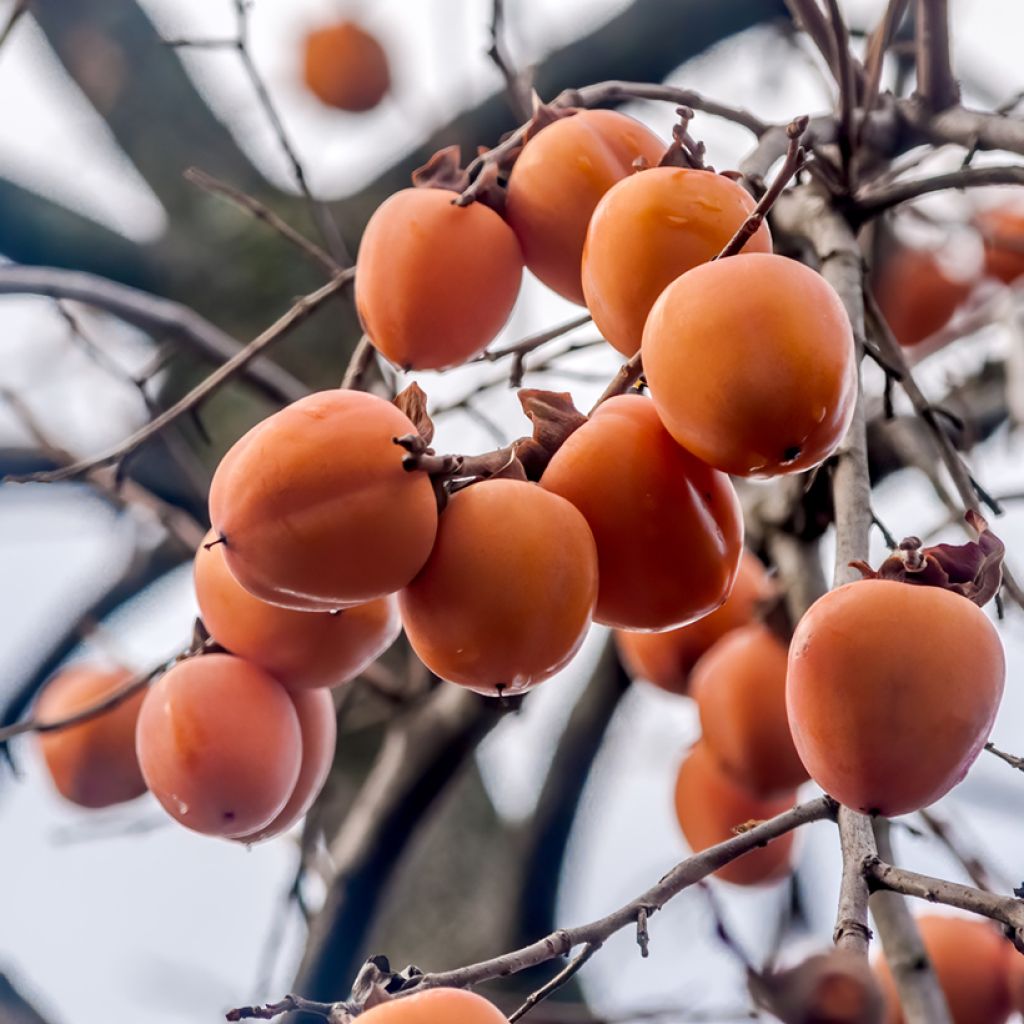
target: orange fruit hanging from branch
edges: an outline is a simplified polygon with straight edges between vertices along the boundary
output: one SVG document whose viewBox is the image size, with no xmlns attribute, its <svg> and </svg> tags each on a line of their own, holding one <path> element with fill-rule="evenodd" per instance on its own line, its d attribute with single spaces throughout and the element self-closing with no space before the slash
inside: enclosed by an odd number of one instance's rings
<svg viewBox="0 0 1024 1024">
<path fill-rule="evenodd" d="M 389 90 L 391 82 L 387 54 L 377 38 L 355 22 L 347 20 L 318 28 L 309 33 L 304 44 L 303 77 L 310 91 L 324 104 L 350 112 L 366 112 L 379 105 Z"/>
</svg>

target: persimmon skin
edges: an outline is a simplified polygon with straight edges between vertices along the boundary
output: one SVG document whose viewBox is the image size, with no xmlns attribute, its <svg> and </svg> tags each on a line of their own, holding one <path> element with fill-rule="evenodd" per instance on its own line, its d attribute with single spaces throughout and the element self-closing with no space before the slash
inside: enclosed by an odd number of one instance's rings
<svg viewBox="0 0 1024 1024">
<path fill-rule="evenodd" d="M 710 465 L 738 476 L 768 477 L 810 469 L 833 453 L 845 434 L 853 414 L 856 391 L 856 369 L 851 325 L 838 294 L 818 273 L 787 257 L 760 253 L 740 254 L 690 269 L 668 286 L 655 303 L 645 325 L 642 348 L 644 370 L 655 405 L 669 433 L 684 447 Z"/>
<path fill-rule="evenodd" d="M 515 163 L 508 182 L 506 217 L 519 239 L 528 269 L 541 281 L 564 298 L 581 305 L 585 302 L 581 276 L 581 264 L 588 225 L 599 200 L 616 182 L 634 173 L 634 161 L 640 158 L 653 165 L 659 161 L 666 147 L 664 143 L 641 123 L 619 112 L 604 110 L 582 110 L 545 126 L 527 143 Z"/>
<path fill-rule="evenodd" d="M 722 605 L 732 589 L 743 545 L 743 518 L 734 487 L 727 476 L 705 465 L 679 446 L 664 429 L 651 401 L 636 394 L 615 397 L 602 403 L 588 421 L 568 437 L 551 460 L 540 481 L 542 487 L 570 501 L 584 515 L 597 543 L 600 583 L 594 618 L 599 623 L 633 630 L 663 630 L 699 619 Z"/>
<path fill-rule="evenodd" d="M 303 58 L 303 77 L 308 88 L 323 104 L 349 112 L 366 112 L 378 106 L 390 89 L 391 80 L 387 55 L 377 38 L 353 21 L 345 20 L 315 29 L 305 38 Z"/>
<path fill-rule="evenodd" d="M 791 641 L 786 693 L 788 715 L 795 745 L 812 778 L 836 800 L 857 811 L 893 816 L 918 810 L 936 801 L 961 781 L 988 738 L 1003 691 L 1006 664 L 998 633 L 983 612 L 966 598 L 938 588 L 870 578 L 844 585 L 820 598 L 801 619 Z"/>
<path fill-rule="evenodd" d="M 984 247 L 984 264 L 986 275 L 1010 285 L 1024 273 L 1024 207 L 1015 206 L 993 208 L 980 212 L 974 221 L 983 235 Z"/>
<path fill-rule="evenodd" d="M 371 216 L 360 242 L 355 282 L 355 303 L 369 339 L 383 356 L 404 369 L 442 369 L 463 363 L 482 351 L 505 324 L 515 303 L 522 280 L 523 256 L 515 234 L 496 212 L 477 201 L 465 206 L 454 205 L 455 192 L 434 188 L 408 188 L 392 194 Z"/>
<path fill-rule="evenodd" d="M 1011 1013 L 1010 995 L 1005 972 L 1008 954 L 1016 952 L 995 928 L 983 920 L 947 915 L 922 915 L 916 922 L 927 953 L 944 994 L 954 1024 L 1005 1024 Z M 900 1008 L 894 979 L 884 958 L 879 957 L 874 966 L 884 994 L 886 1006 L 885 1024 L 903 1024 L 904 1018 Z"/>
<path fill-rule="evenodd" d="M 217 538 L 212 530 L 196 553 L 194 564 L 195 590 L 203 622 L 213 639 L 225 649 L 258 665 L 290 690 L 337 686 L 353 679 L 390 647 L 401 630 L 396 598 L 392 595 L 334 612 L 298 611 L 265 602 L 246 591 L 231 574 L 226 563 L 223 545 L 205 547 Z"/>
<path fill-rule="evenodd" d="M 229 571 L 248 592 L 265 601 L 301 610 L 326 610 L 364 603 L 398 591 L 420 570 L 432 548 L 437 522 L 436 502 L 430 480 L 423 472 L 407 472 L 402 465 L 403 450 L 393 443 L 393 437 L 416 432 L 411 420 L 390 403 L 367 393 L 339 389 L 309 395 L 267 418 L 242 437 L 220 462 L 210 488 L 210 513 L 214 531 L 224 539 L 224 555 Z"/>
<path fill-rule="evenodd" d="M 703 743 L 698 743 L 689 751 L 680 768 L 675 789 L 676 814 L 685 839 L 694 853 L 732 838 L 736 827 L 753 820 L 766 820 L 794 807 L 794 793 L 763 801 L 749 793 L 724 774 Z M 793 835 L 790 831 L 762 847 L 757 847 L 714 872 L 715 877 L 734 884 L 747 886 L 770 883 L 788 875 L 791 870 Z"/>
<path fill-rule="evenodd" d="M 361 1014 L 361 1019 L 368 1024 L 507 1024 L 507 1018 L 491 1003 L 481 996 L 467 990 L 438 987 L 424 990 L 405 997 L 380 1003 Z"/>
<path fill-rule="evenodd" d="M 1024 1013 L 1024 954 L 1020 953 L 1008 943 L 1006 967 L 1009 990 L 1012 1005 L 1014 1010 L 1019 1013 Z"/>
<path fill-rule="evenodd" d="M 645 321 L 656 299 L 671 282 L 686 271 L 711 260 L 720 253 L 756 206 L 753 197 L 735 181 L 710 171 L 657 166 L 618 181 L 600 200 L 591 219 L 582 256 L 582 284 L 586 303 L 601 334 L 621 353 L 631 357 L 640 347 Z M 745 243 L 742 252 L 772 252 L 772 240 L 766 222 Z"/>
<path fill-rule="evenodd" d="M 261 669 L 240 658 L 222 653 L 190 658 L 175 665 L 152 686 L 141 707 L 136 732 L 136 750 L 144 779 L 166 812 L 186 827 L 203 834 L 233 838 L 258 832 L 275 819 L 285 807 L 295 789 L 302 763 L 302 736 L 295 705 L 285 688 Z"/>
<path fill-rule="evenodd" d="M 113 708 L 79 724 L 55 731 L 37 733 L 38 746 L 55 788 L 66 800 L 85 808 L 96 809 L 127 802 L 147 791 L 135 752 L 135 726 L 144 695 L 141 689 Z M 61 669 L 43 688 L 36 703 L 35 716 L 42 723 L 54 722 L 96 705 L 128 682 L 133 675 L 125 668 L 103 668 L 86 664 L 74 664 Z"/>
<path fill-rule="evenodd" d="M 807 771 L 800 760 L 792 739 L 786 709 L 787 648 L 763 625 L 753 624 L 734 631 L 720 640 L 699 660 L 692 673 L 691 691 L 699 710 L 704 744 L 726 774 L 753 794 L 762 798 L 792 791 L 808 779 Z"/>
<path fill-rule="evenodd" d="M 595 542 L 584 517 L 572 504 L 532 483 L 500 479 L 483 481 L 454 494 L 442 515 L 436 545 L 424 569 L 399 596 L 401 616 L 409 642 L 424 664 L 438 676 L 487 695 L 509 695 L 522 692 L 550 677 L 572 659 L 588 631 L 597 594 L 598 574 Z"/>
<path fill-rule="evenodd" d="M 333 762 L 336 744 L 336 720 L 334 703 L 329 692 L 322 690 L 308 690 L 290 693 L 300 726 L 302 751 L 299 775 L 290 797 L 284 807 L 270 823 L 258 831 L 239 838 L 240 843 L 252 844 L 283 834 L 299 821 L 309 810 L 325 784 Z"/>
</svg>

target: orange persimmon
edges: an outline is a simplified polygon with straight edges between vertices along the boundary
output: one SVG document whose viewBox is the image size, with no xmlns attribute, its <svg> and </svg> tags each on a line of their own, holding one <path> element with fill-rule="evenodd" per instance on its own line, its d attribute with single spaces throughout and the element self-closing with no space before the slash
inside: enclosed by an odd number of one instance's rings
<svg viewBox="0 0 1024 1024">
<path fill-rule="evenodd" d="M 507 1018 L 492 1003 L 478 994 L 461 989 L 439 987 L 417 992 L 407 996 L 379 1003 L 361 1014 L 361 1020 L 367 1024 L 507 1024 Z"/>
<path fill-rule="evenodd" d="M 1009 285 L 1024 274 L 1024 205 L 999 206 L 983 211 L 975 217 L 975 223 L 982 235 L 985 255 L 985 270 L 988 275 Z"/>
<path fill-rule="evenodd" d="M 652 402 L 640 395 L 620 395 L 601 404 L 589 420 L 569 436 L 551 460 L 540 481 L 542 487 L 570 501 L 585 517 L 597 544 L 600 583 L 594 621 L 622 628 L 640 630 L 663 630 L 696 620 L 719 608 L 730 594 L 742 550 L 743 524 L 739 503 L 730 479 L 696 459 L 674 441 L 662 425 Z"/>
<path fill-rule="evenodd" d="M 572 659 L 587 633 L 597 594 L 598 572 L 594 539 L 583 515 L 569 502 L 532 483 L 503 479 L 480 481 L 454 494 L 442 515 L 435 547 L 423 570 L 399 596 L 402 619 L 409 642 L 424 664 L 440 677 L 489 695 L 519 693 L 551 676 Z"/>
<path fill-rule="evenodd" d="M 350 112 L 366 112 L 380 103 L 390 88 L 390 71 L 386 52 L 376 37 L 350 19 L 314 29 L 305 38 L 303 58 L 303 77 L 310 91 L 324 104 Z"/>
<path fill-rule="evenodd" d="M 613 184 L 633 173 L 637 158 L 655 165 L 665 150 L 664 143 L 641 123 L 624 114 L 607 110 L 582 110 L 549 123 L 529 139 L 515 163 L 508 182 L 506 217 L 520 241 L 528 268 L 547 286 L 572 302 L 585 303 L 581 277 L 581 263 L 588 224 L 598 202 Z"/>
<path fill-rule="evenodd" d="M 841 299 L 821 275 L 793 259 L 751 252 L 696 266 L 669 285 L 654 304 L 645 326 L 642 347 L 643 367 L 657 410 L 670 434 L 684 447 L 710 465 L 735 475 L 768 477 L 812 468 L 838 448 L 852 417 L 857 387 L 852 330 Z"/>
</svg>

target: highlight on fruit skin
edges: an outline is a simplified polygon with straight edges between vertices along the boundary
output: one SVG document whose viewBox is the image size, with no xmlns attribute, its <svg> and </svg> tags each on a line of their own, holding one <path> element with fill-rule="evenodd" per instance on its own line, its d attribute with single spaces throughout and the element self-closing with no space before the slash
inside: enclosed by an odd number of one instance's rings
<svg viewBox="0 0 1024 1024">
<path fill-rule="evenodd" d="M 402 369 L 442 369 L 464 363 L 484 349 L 504 326 L 515 303 L 522 280 L 523 256 L 515 234 L 495 211 L 477 201 L 464 206 L 454 204 L 454 194 L 447 189 L 425 187 L 400 190 L 383 202 L 371 216 L 359 245 L 355 283 L 355 302 L 366 332 L 377 351 Z"/>
<path fill-rule="evenodd" d="M 787 648 L 766 626 L 752 624 L 733 631 L 721 639 L 700 658 L 692 673 L 691 691 L 699 710 L 703 743 L 725 773 L 734 781 L 758 797 L 767 797 L 782 792 L 791 792 L 808 779 L 808 774 L 798 755 L 791 736 L 786 707 Z"/>
<path fill-rule="evenodd" d="M 213 543 L 217 538 L 211 530 L 196 553 L 194 564 L 195 590 L 203 623 L 214 640 L 229 651 L 258 665 L 291 690 L 338 686 L 356 677 L 390 647 L 401 630 L 396 598 L 392 595 L 334 612 L 298 611 L 265 602 L 249 593 L 236 581 L 227 567 L 223 545 Z"/>
<path fill-rule="evenodd" d="M 96 809 L 127 802 L 143 794 L 147 789 L 135 752 L 135 727 L 145 692 L 141 689 L 114 707 L 76 725 L 36 734 L 36 743 L 55 788 L 67 800 L 82 807 Z M 34 716 L 41 723 L 53 723 L 97 705 L 132 680 L 132 674 L 126 667 L 110 668 L 77 662 L 60 670 L 44 685 L 36 702 Z"/>
<path fill-rule="evenodd" d="M 230 573 L 248 592 L 265 601 L 301 610 L 332 610 L 370 601 L 398 591 L 416 575 L 430 554 L 437 526 L 437 506 L 429 476 L 403 469 L 403 452 L 392 438 L 416 432 L 411 420 L 391 403 L 368 393 L 341 389 L 308 395 L 257 424 L 229 450 L 216 470 L 210 489 L 210 517 Z"/>
<path fill-rule="evenodd" d="M 856 391 L 856 367 L 852 330 L 842 301 L 821 275 L 791 258 L 763 253 L 743 253 L 687 270 L 661 293 L 645 324 L 642 346 L 644 372 L 655 404 L 666 428 L 679 444 L 710 465 L 738 476 L 769 477 L 812 469 L 836 450 L 852 420 Z"/>
<path fill-rule="evenodd" d="M 677 444 L 663 427 L 652 402 L 636 394 L 614 397 L 601 404 L 588 421 L 573 432 L 557 451 L 540 479 L 541 486 L 571 502 L 584 515 L 597 543 L 600 590 L 594 616 L 596 622 L 630 630 L 663 630 L 697 620 L 721 607 L 732 589 L 742 549 L 743 521 L 738 499 L 729 477 L 702 463 Z"/>
<path fill-rule="evenodd" d="M 294 792 L 302 763 L 302 734 L 294 700 L 280 684 L 261 669 L 233 655 L 211 654 L 185 659 L 174 666 L 149 689 L 139 714 L 136 735 L 137 755 L 145 782 L 169 815 L 188 828 L 204 834 L 232 838 L 246 836 L 265 828 L 282 812 Z"/>
<path fill-rule="evenodd" d="M 461 989 L 438 987 L 383 1001 L 360 1014 L 359 1020 L 368 1024 L 507 1024 L 507 1018 L 490 1001 L 475 993 Z"/>
<path fill-rule="evenodd" d="M 795 803 L 795 793 L 760 800 L 738 785 L 722 772 L 704 744 L 699 742 L 686 755 L 679 770 L 675 788 L 675 810 L 683 835 L 694 854 L 733 837 L 738 829 L 748 823 L 769 819 L 792 808 Z M 770 883 L 788 875 L 792 868 L 793 833 L 789 832 L 761 847 L 757 847 L 714 872 L 714 876 L 724 881 L 746 886 Z"/>
<path fill-rule="evenodd" d="M 513 168 L 508 181 L 506 217 L 520 241 L 527 266 L 537 278 L 561 296 L 580 305 L 584 304 L 581 265 L 588 224 L 600 199 L 616 182 L 634 173 L 634 162 L 640 159 L 653 166 L 665 151 L 665 144 L 639 121 L 619 112 L 607 110 L 583 110 L 560 117 L 531 134 Z"/>
<path fill-rule="evenodd" d="M 454 493 L 441 516 L 435 547 L 421 573 L 398 596 L 407 639 L 424 664 L 440 677 L 490 696 L 518 694 L 550 677 L 572 659 L 587 634 L 598 591 L 597 554 L 593 536 L 582 514 L 569 502 L 530 482 L 491 478 Z"/>
<path fill-rule="evenodd" d="M 586 303 L 601 334 L 621 353 L 630 357 L 640 348 L 644 326 L 651 308 L 663 290 L 683 273 L 718 256 L 755 208 L 755 201 L 745 189 L 728 177 L 710 171 L 675 167 L 656 167 L 623 179 L 608 190 L 597 206 L 590 221 L 582 258 L 582 284 Z M 742 252 L 772 252 L 772 242 L 767 223 L 763 222 L 744 245 Z"/>
<path fill-rule="evenodd" d="M 378 106 L 390 89 L 391 79 L 387 53 L 376 37 L 354 21 L 345 20 L 314 29 L 305 38 L 303 53 L 303 78 L 310 91 L 325 105 L 350 112 L 366 112 Z"/>
<path fill-rule="evenodd" d="M 777 588 L 762 564 L 753 553 L 745 550 L 741 556 L 733 587 L 726 601 L 716 610 L 694 622 L 676 629 L 656 633 L 616 630 L 615 640 L 620 658 L 631 677 L 643 679 L 668 692 L 683 695 L 688 694 L 691 671 L 701 656 L 721 638 L 730 632 L 756 620 L 759 610 L 778 597 Z"/>
</svg>

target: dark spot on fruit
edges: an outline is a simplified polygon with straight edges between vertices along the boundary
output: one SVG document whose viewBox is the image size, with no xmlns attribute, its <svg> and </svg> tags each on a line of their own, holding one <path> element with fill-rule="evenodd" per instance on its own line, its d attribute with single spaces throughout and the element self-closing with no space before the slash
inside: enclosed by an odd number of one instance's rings
<svg viewBox="0 0 1024 1024">
<path fill-rule="evenodd" d="M 785 449 L 782 456 L 783 463 L 789 463 L 795 461 L 801 453 L 801 446 L 797 445 L 793 445 Z"/>
</svg>

